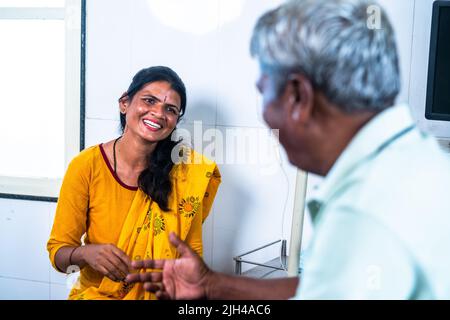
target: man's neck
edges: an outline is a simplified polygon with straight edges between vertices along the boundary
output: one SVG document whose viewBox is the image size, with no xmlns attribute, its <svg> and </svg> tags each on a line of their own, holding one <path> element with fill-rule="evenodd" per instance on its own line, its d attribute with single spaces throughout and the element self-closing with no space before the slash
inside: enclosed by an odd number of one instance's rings
<svg viewBox="0 0 450 320">
<path fill-rule="evenodd" d="M 321 160 L 319 161 L 320 165 L 317 172 L 319 175 L 326 176 L 340 156 L 360 130 L 377 114 L 373 112 L 362 112 L 360 113 L 347 115 L 343 114 L 329 123 L 325 128 L 323 139 L 318 145 L 320 146 L 319 156 Z"/>
</svg>

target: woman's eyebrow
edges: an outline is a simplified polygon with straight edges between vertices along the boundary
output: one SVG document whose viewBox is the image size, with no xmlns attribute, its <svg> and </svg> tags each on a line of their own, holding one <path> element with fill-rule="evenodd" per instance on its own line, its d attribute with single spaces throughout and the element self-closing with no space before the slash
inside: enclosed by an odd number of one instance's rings
<svg viewBox="0 0 450 320">
<path fill-rule="evenodd" d="M 143 94 L 142 98 L 150 98 L 154 99 L 158 102 L 162 102 L 162 100 L 155 96 L 151 94 L 146 93 L 148 94 Z M 167 106 L 176 108 L 179 112 L 181 112 L 181 108 L 178 107 L 178 106 L 171 104 L 163 102 L 165 106 L 166 105 Z"/>
<path fill-rule="evenodd" d="M 143 98 L 149 98 L 149 97 L 154 99 L 159 102 L 162 102 L 160 101 L 162 100 L 157 97 L 151 94 L 143 94 Z"/>
</svg>

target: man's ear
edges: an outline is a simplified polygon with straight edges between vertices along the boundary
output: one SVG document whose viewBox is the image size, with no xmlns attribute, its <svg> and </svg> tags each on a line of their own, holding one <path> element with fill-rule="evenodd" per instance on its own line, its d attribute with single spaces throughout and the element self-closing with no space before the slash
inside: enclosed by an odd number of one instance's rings
<svg viewBox="0 0 450 320">
<path fill-rule="evenodd" d="M 292 120 L 303 123 L 307 122 L 310 118 L 312 114 L 314 102 L 314 92 L 313 87 L 311 82 L 308 78 L 301 74 L 292 74 L 288 79 L 286 92 L 288 96 L 287 98 L 288 100 L 290 116 Z"/>
</svg>

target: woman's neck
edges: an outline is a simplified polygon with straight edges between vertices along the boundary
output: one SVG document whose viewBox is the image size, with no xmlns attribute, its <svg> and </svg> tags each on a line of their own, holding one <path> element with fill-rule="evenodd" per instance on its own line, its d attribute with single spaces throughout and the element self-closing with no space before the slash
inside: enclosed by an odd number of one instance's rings
<svg viewBox="0 0 450 320">
<path fill-rule="evenodd" d="M 150 154 L 155 150 L 157 143 L 153 143 L 143 142 L 136 139 L 129 134 L 126 131 L 117 143 L 116 148 L 116 155 L 120 153 L 120 157 L 124 163 L 128 166 L 130 170 L 135 171 L 141 171 L 145 169 L 148 165 L 148 159 Z"/>
</svg>

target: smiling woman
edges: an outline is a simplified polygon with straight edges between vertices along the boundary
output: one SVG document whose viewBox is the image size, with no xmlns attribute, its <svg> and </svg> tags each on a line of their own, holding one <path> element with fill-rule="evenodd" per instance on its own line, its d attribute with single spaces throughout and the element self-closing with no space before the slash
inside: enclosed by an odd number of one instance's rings
<svg viewBox="0 0 450 320">
<path fill-rule="evenodd" d="M 173 231 L 189 243 L 198 254 L 202 255 L 202 224 L 208 215 L 220 182 L 220 175 L 216 164 L 188 149 L 184 149 L 189 156 L 204 159 L 200 164 L 174 163 L 171 157 L 173 148 L 181 142 L 172 140 L 172 134 L 186 107 L 186 90 L 182 81 L 174 71 L 166 67 L 150 67 L 137 73 L 128 89 L 119 99 L 120 117 L 123 135 L 111 141 L 88 148 L 73 159 L 65 175 L 58 202 L 54 224 L 47 246 L 53 266 L 59 271 L 72 270 L 74 264 L 81 268 L 80 278 L 70 293 L 69 299 L 154 299 L 153 295 L 144 291 L 140 284 L 129 284 L 124 281 L 125 277 L 131 271 L 131 261 L 143 259 L 177 258 L 176 250 L 168 243 L 168 234 Z M 190 200 L 194 202 L 189 206 L 182 206 Z"/>
</svg>

